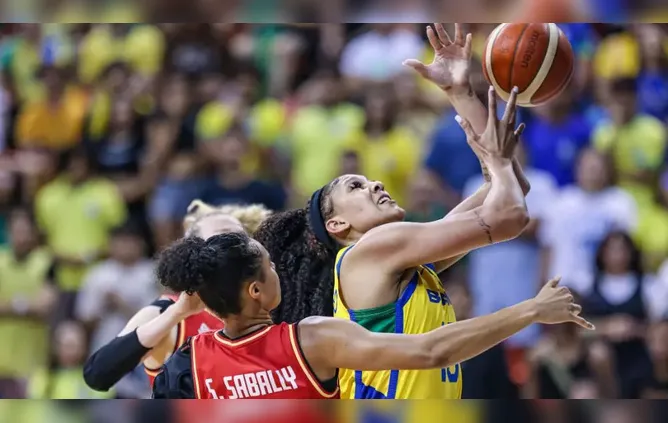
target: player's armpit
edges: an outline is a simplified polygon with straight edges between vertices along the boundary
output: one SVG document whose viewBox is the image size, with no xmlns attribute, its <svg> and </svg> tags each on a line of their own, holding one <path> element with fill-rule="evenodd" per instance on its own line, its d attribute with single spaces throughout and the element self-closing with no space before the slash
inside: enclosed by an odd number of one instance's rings
<svg viewBox="0 0 668 423">
<path fill-rule="evenodd" d="M 448 216 L 437 221 L 425 223 L 400 222 L 383 225 L 373 229 L 363 236 L 346 257 L 347 261 L 354 261 L 358 258 L 394 270 L 400 271 L 427 263 L 433 263 L 460 255 L 483 246 L 512 239 L 520 235 L 528 220 L 526 208 L 520 206 L 498 209 L 482 206 L 469 211 Z"/>
</svg>

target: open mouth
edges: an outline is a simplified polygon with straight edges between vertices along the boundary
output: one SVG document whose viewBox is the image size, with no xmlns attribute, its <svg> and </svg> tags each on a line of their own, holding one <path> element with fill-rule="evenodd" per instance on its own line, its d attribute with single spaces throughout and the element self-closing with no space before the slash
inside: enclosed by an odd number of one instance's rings
<svg viewBox="0 0 668 423">
<path fill-rule="evenodd" d="M 388 194 L 382 194 L 378 201 L 379 206 L 387 203 L 394 202 Z"/>
</svg>

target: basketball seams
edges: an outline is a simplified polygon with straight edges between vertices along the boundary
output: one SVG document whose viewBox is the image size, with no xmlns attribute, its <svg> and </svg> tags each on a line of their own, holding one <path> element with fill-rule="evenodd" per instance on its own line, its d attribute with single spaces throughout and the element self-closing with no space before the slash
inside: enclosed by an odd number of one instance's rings
<svg viewBox="0 0 668 423">
<path fill-rule="evenodd" d="M 542 63 L 535 77 L 526 89 L 518 95 L 518 102 L 530 107 L 532 98 L 541 87 L 548 75 L 551 69 L 558 50 L 560 30 L 555 23 L 547 23 L 549 36 L 548 46 Z"/>
<path fill-rule="evenodd" d="M 498 36 L 501 32 L 508 24 L 504 23 L 496 27 L 490 35 L 490 37 L 485 54 L 485 65 L 489 79 L 489 81 L 496 91 L 499 96 L 506 100 L 510 97 L 510 92 L 505 91 L 502 87 L 500 87 L 493 71 L 492 62 L 492 56 L 494 44 Z"/>
<path fill-rule="evenodd" d="M 574 62 L 570 67 L 566 78 L 562 79 L 561 83 L 559 85 L 550 95 L 552 96 L 557 95 L 563 92 L 570 82 L 574 74 L 575 70 Z M 559 39 L 557 51 L 558 56 L 560 49 L 564 48 L 567 51 L 571 50 L 568 40 L 561 30 L 559 30 Z M 569 53 L 572 54 L 572 51 Z M 574 57 L 572 60 L 574 61 Z"/>
<path fill-rule="evenodd" d="M 517 85 L 513 81 L 515 60 L 524 35 L 529 27 L 530 28 L 531 24 L 525 24 L 518 36 L 514 48 L 510 61 L 509 66 L 510 66 L 509 71 L 509 88 L 512 90 L 513 87 Z M 518 98 L 519 101 L 519 95 Z"/>
<path fill-rule="evenodd" d="M 483 57 L 483 73 L 485 78 L 496 90 L 499 97 L 507 101 L 513 86 L 517 86 L 520 90 L 518 97 L 518 106 L 531 107 L 543 104 L 561 93 L 568 84 L 574 72 L 574 55 L 569 42 L 556 23 L 504 23 L 498 25 L 491 33 L 485 45 Z"/>
</svg>

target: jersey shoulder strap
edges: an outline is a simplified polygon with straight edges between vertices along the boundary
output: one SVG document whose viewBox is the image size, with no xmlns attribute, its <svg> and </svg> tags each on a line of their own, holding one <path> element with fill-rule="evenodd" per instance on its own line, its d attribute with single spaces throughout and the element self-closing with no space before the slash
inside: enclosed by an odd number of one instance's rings
<svg viewBox="0 0 668 423">
<path fill-rule="evenodd" d="M 168 360 L 155 379 L 152 398 L 157 399 L 195 399 L 196 395 L 194 389 L 191 360 L 191 338 L 189 338 Z"/>
</svg>

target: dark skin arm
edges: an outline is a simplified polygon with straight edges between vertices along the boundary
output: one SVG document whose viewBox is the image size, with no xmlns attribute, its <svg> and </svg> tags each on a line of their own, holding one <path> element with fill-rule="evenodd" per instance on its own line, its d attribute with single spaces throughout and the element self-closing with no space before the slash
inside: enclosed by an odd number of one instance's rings
<svg viewBox="0 0 668 423">
<path fill-rule="evenodd" d="M 402 369 L 411 370 L 449 367 L 484 352 L 530 324 L 538 322 L 550 324 L 573 322 L 589 329 L 594 328 L 579 315 L 581 307 L 573 303 L 573 298 L 568 289 L 556 286 L 560 279 L 556 278 L 547 283 L 535 298 L 486 316 L 479 317 L 447 325 L 424 334 L 412 335 L 374 333 L 348 320 L 332 318 L 312 317 L 302 320 L 298 326 L 300 343 L 306 359 L 322 381 L 333 377 L 337 368 L 365 370 Z"/>
</svg>

